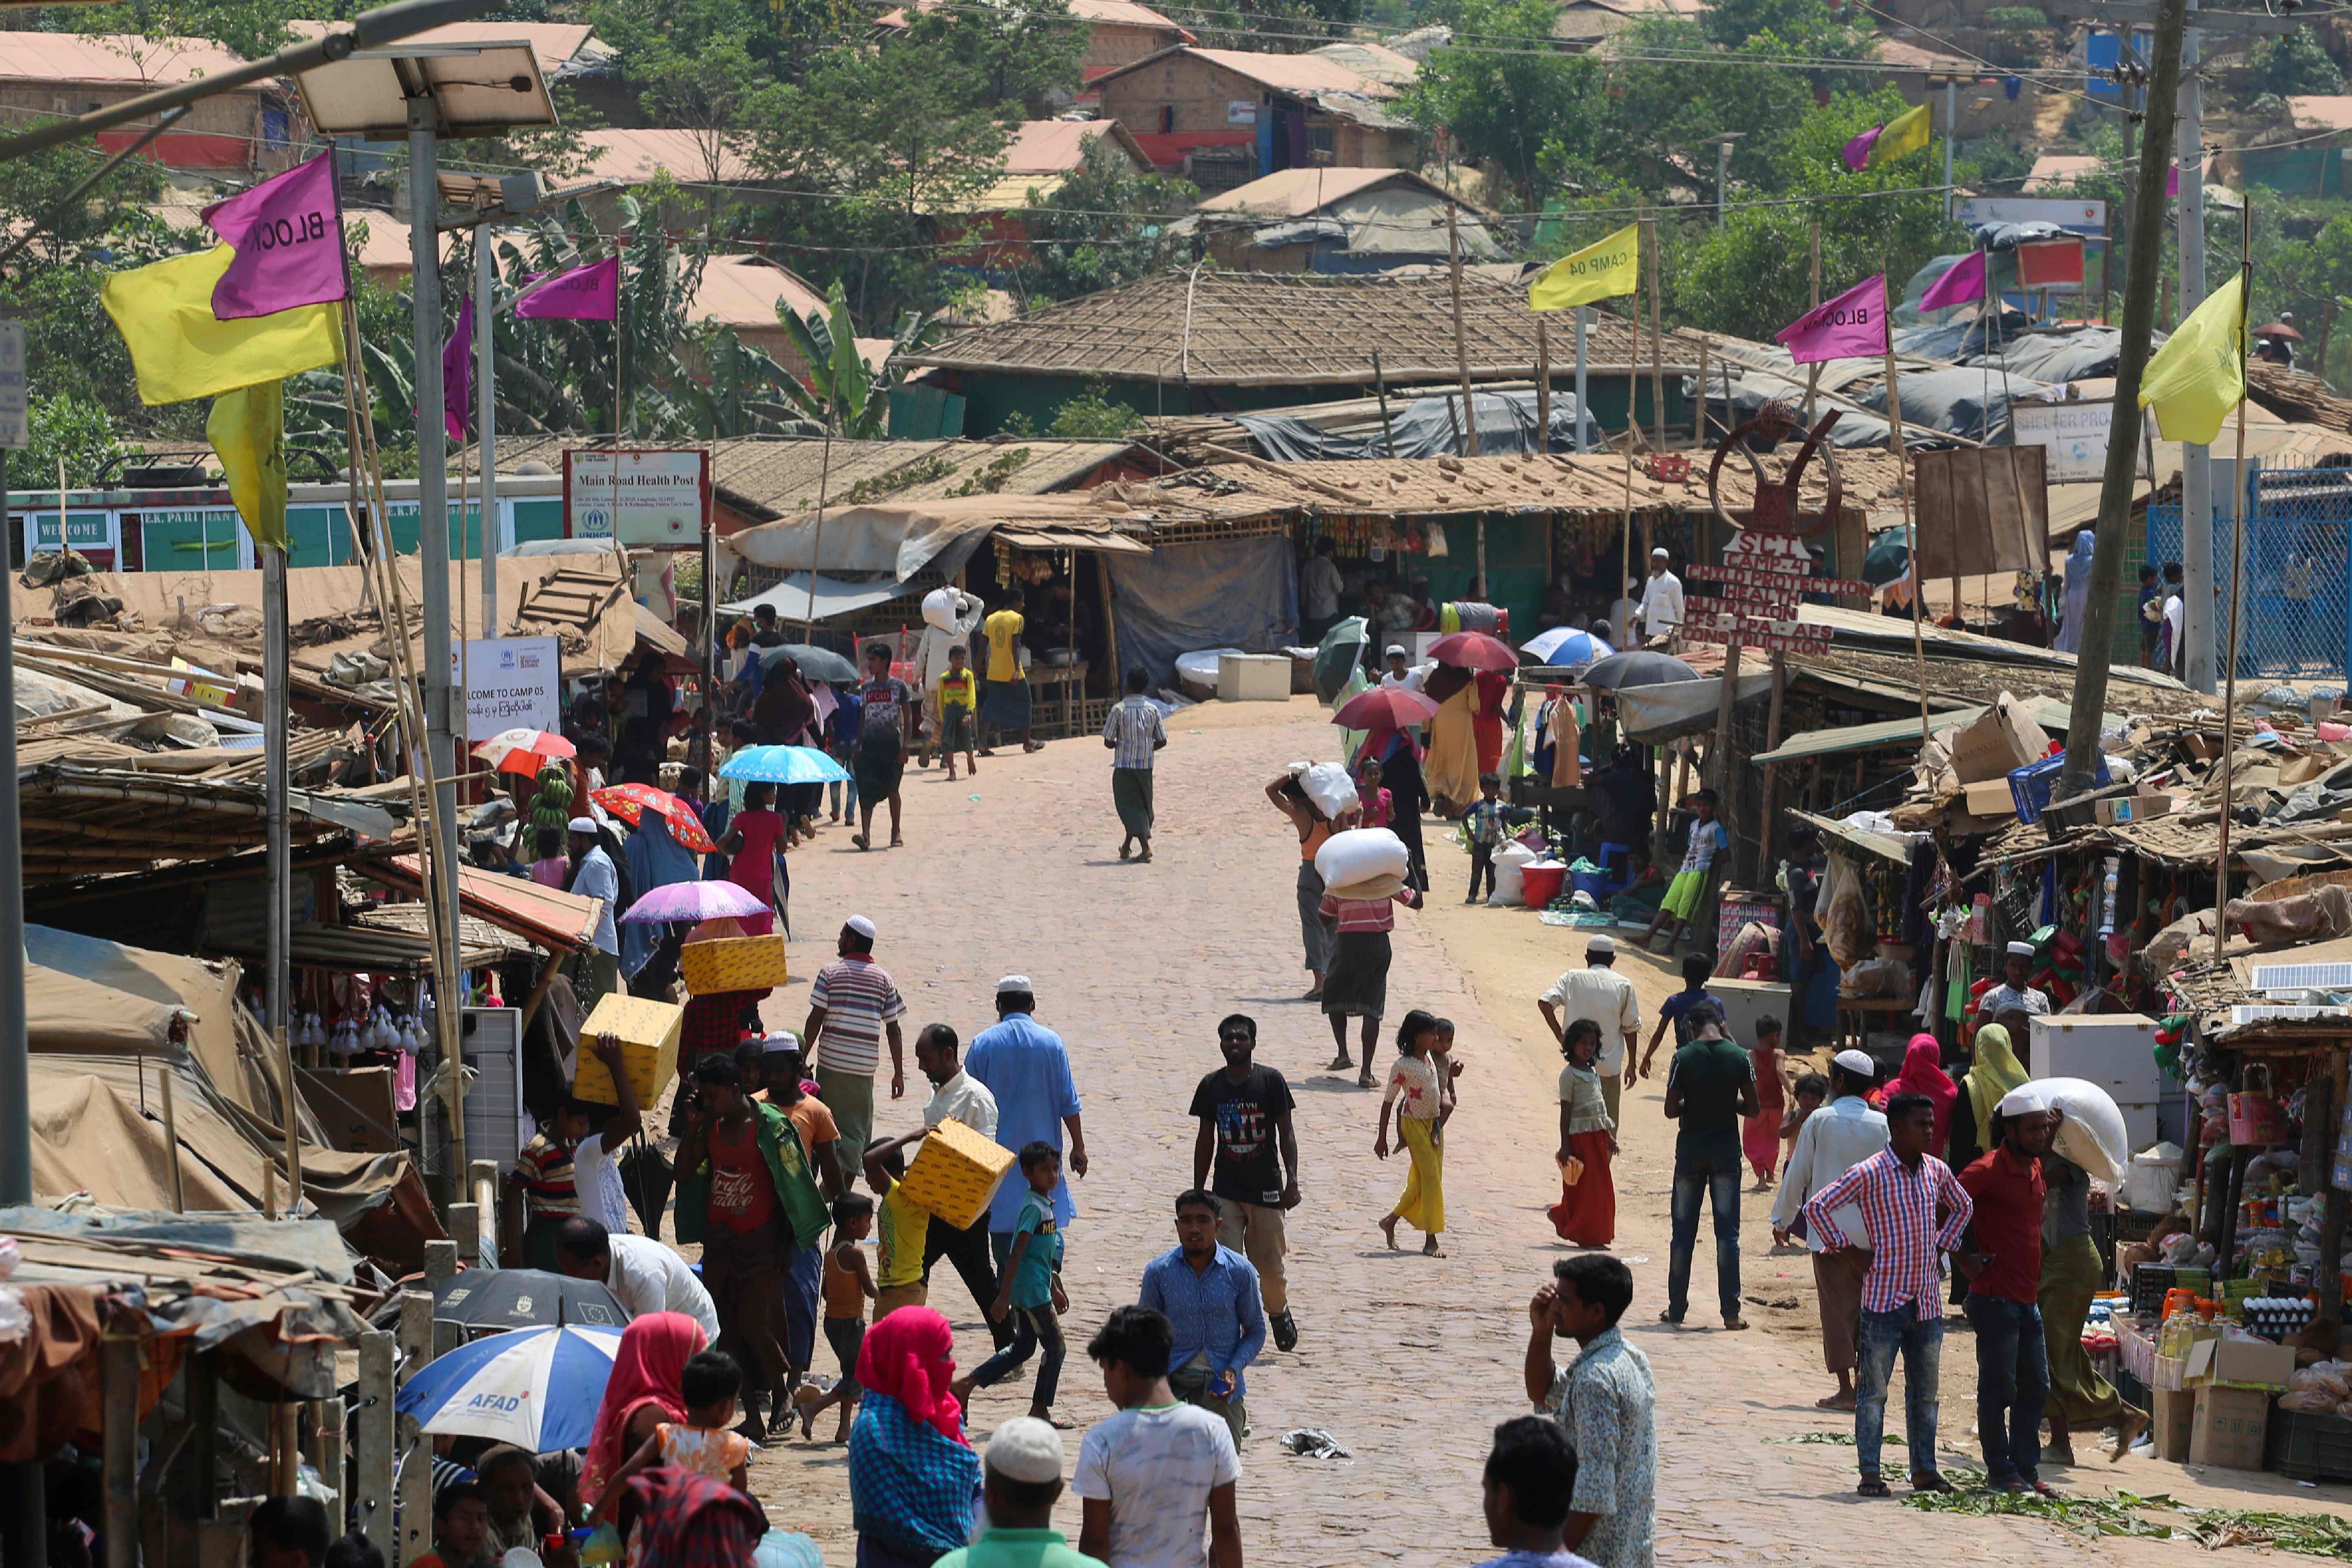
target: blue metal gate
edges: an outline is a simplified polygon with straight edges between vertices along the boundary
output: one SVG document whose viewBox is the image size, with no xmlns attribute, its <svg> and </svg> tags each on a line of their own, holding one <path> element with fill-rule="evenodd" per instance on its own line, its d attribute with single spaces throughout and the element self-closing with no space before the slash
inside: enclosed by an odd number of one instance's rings
<svg viewBox="0 0 2352 1568">
<path fill-rule="evenodd" d="M 2352 660 L 2352 467 L 2250 471 L 2240 631 L 2239 676 L 2343 681 Z M 2217 646 L 2226 641 L 2232 555 L 2230 498 L 2225 491 L 2215 497 L 2218 516 L 2212 531 L 2216 603 L 2213 627 Z M 2181 508 L 2174 505 L 2148 507 L 2146 559 L 2158 567 L 2181 559 Z"/>
</svg>

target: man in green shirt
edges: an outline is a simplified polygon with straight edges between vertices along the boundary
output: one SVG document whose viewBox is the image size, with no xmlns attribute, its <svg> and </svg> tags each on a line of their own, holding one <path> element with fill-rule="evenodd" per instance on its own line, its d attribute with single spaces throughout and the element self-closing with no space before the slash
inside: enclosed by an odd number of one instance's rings
<svg viewBox="0 0 2352 1568">
<path fill-rule="evenodd" d="M 1060 1434 L 1050 1423 L 1027 1415 L 1003 1422 L 986 1443 L 983 1488 L 989 1527 L 975 1543 L 939 1557 L 933 1568 L 1107 1568 L 1100 1561 L 1069 1548 L 1063 1533 L 1049 1527 L 1053 1508 L 1063 1489 L 1064 1447 Z"/>
<path fill-rule="evenodd" d="M 1746 1329 L 1740 1310 L 1738 1208 L 1742 1174 L 1740 1117 L 1759 1114 L 1758 1092 L 1750 1055 L 1725 1036 L 1723 1012 L 1714 1002 L 1700 1002 L 1685 1014 L 1693 1036 L 1672 1058 L 1665 1094 L 1664 1115 L 1679 1123 L 1671 1203 L 1672 1236 L 1667 1305 L 1660 1321 L 1678 1326 L 1687 1312 L 1689 1281 L 1702 1199 L 1711 1203 L 1715 1224 L 1718 1294 L 1726 1330 Z"/>
</svg>

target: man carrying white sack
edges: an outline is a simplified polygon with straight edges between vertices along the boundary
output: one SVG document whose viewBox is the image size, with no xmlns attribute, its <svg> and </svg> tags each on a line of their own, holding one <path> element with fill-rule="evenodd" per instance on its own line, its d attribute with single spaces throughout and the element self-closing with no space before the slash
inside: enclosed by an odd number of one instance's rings
<svg viewBox="0 0 2352 1568">
<path fill-rule="evenodd" d="M 985 607 L 977 596 L 948 585 L 929 594 L 923 602 L 924 627 L 914 652 L 908 683 L 921 697 L 924 722 L 918 764 L 927 769 L 930 764 L 933 747 L 942 733 L 938 679 L 948 670 L 950 647 L 959 644 L 969 646 L 972 633 L 979 625 Z"/>
<path fill-rule="evenodd" d="M 1333 836 L 1314 858 L 1328 888 L 1318 907 L 1320 917 L 1332 924 L 1335 935 L 1320 1002 L 1335 1037 L 1336 1056 L 1327 1070 L 1340 1071 L 1351 1066 L 1346 1029 L 1350 1016 L 1360 1019 L 1361 1060 L 1359 1087 L 1376 1088 L 1373 1063 L 1380 1024 L 1385 1010 L 1386 980 L 1392 957 L 1390 934 L 1394 926 L 1394 906 L 1420 909 L 1423 898 L 1405 879 L 1410 857 L 1397 836 L 1386 828 L 1355 828 Z"/>
<path fill-rule="evenodd" d="M 2046 1191 L 2042 1220 L 2042 1254 L 2038 1299 L 2048 1363 L 2050 1385 L 2044 1412 L 2051 1436 L 2042 1457 L 2053 1464 L 2074 1465 L 2073 1429 L 2115 1427 L 2108 1458 L 2118 1460 L 2149 1426 L 2149 1416 L 2125 1403 L 2116 1390 L 2094 1366 L 2081 1341 L 2091 1301 L 2105 1286 L 2105 1270 L 2091 1232 L 2091 1213 L 2109 1206 L 2109 1190 L 2085 1165 L 2096 1165 L 2098 1176 L 2111 1179 L 2120 1173 L 2124 1141 L 2120 1112 L 2104 1090 L 2084 1080 L 2039 1079 L 2010 1091 L 1998 1105 L 2000 1119 L 2051 1111 L 2057 1116 L 2051 1151 L 2041 1159 Z"/>
</svg>

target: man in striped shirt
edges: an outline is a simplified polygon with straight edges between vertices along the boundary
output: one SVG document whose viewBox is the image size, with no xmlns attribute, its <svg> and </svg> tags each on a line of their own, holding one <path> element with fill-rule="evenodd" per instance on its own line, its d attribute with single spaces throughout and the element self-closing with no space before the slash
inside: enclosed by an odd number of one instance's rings
<svg viewBox="0 0 2352 1568">
<path fill-rule="evenodd" d="M 1874 1251 L 1863 1289 L 1855 1427 L 1862 1496 L 1886 1497 L 1890 1492 L 1880 1473 L 1884 1410 L 1896 1352 L 1903 1355 L 1906 1385 L 1906 1449 L 1916 1467 L 1910 1479 L 1916 1490 L 1949 1492 L 1956 1489 L 1935 1469 L 1939 1355 L 1943 1331 L 1943 1291 L 1939 1254 L 1959 1251 L 1973 1213 L 1972 1201 L 1947 1164 L 1927 1152 L 1934 1135 L 1934 1104 L 1926 1094 L 1904 1093 L 1891 1098 L 1885 1111 L 1891 1144 L 1819 1191 L 1804 1205 L 1804 1215 L 1825 1252 L 1837 1252 L 1853 1245 L 1836 1224 L 1835 1212 L 1850 1203 L 1860 1206 Z"/>
<path fill-rule="evenodd" d="M 1168 738 L 1159 709 L 1145 694 L 1149 676 L 1139 667 L 1128 672 L 1125 682 L 1127 696 L 1108 712 L 1102 735 L 1104 745 L 1114 752 L 1113 800 L 1125 834 L 1118 852 L 1122 862 L 1129 858 L 1130 847 L 1140 841 L 1139 864 L 1151 861 L 1150 837 L 1154 825 L 1154 763 L 1156 752 L 1168 744 Z"/>
<path fill-rule="evenodd" d="M 864 915 L 852 915 L 839 932 L 837 960 L 821 969 L 811 992 L 811 1008 L 801 1037 L 811 1047 L 821 1100 L 833 1113 L 843 1149 L 862 1151 L 870 1140 L 873 1124 L 874 1081 L 886 1033 L 893 1068 L 890 1098 L 903 1098 L 905 1090 L 901 1024 L 907 1008 L 890 975 L 871 957 L 877 930 Z M 855 1180 L 854 1170 L 844 1173 L 845 1189 Z"/>
</svg>

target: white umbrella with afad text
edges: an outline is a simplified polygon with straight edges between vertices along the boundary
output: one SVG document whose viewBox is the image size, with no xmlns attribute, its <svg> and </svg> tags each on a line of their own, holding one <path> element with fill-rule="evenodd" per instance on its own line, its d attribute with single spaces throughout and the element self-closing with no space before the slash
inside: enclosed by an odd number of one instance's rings
<svg viewBox="0 0 2352 1568">
<path fill-rule="evenodd" d="M 394 1397 L 395 1411 L 416 1418 L 425 1433 L 478 1436 L 514 1445 L 533 1454 L 587 1446 L 622 1336 L 619 1329 L 569 1325 L 519 1330 L 483 1337 L 438 1358 L 416 1372 Z"/>
</svg>

